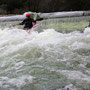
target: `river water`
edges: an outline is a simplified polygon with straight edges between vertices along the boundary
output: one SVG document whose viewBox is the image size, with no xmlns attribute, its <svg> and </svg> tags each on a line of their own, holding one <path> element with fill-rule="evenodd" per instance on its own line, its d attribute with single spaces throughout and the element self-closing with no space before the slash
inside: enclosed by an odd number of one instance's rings
<svg viewBox="0 0 90 90">
<path fill-rule="evenodd" d="M 15 24 L 19 22 L 1 22 L 0 33 L 0 90 L 90 90 L 90 28 L 83 28 L 89 23 L 85 21 L 84 20 L 84 25 L 81 21 L 77 24 L 81 24 L 76 27 L 76 21 L 75 23 L 68 21 L 68 23 L 65 23 L 67 21 L 61 21 L 64 22 L 62 25 L 57 19 L 55 23 L 53 19 L 53 23 L 51 20 L 52 23 L 44 21 L 43 21 L 38 24 L 38 28 L 36 30 L 29 33 L 17 27 L 12 27 L 12 24 Z M 81 33 L 80 30 L 84 30 Z"/>
</svg>

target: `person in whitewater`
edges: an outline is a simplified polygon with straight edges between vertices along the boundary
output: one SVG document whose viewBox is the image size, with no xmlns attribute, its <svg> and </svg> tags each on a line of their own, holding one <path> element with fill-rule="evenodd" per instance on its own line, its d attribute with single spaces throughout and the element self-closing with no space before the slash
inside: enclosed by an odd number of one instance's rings
<svg viewBox="0 0 90 90">
<path fill-rule="evenodd" d="M 29 15 L 27 12 L 26 17 L 21 23 L 18 24 L 20 25 L 24 25 L 24 28 L 22 29 L 26 30 L 30 29 L 36 24 L 36 20 L 30 18 L 30 13 Z"/>
</svg>

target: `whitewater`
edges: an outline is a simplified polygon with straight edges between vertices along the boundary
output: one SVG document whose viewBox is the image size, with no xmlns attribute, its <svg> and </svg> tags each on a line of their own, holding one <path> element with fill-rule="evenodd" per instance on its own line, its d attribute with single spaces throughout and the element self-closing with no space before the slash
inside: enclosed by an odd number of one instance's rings
<svg viewBox="0 0 90 90">
<path fill-rule="evenodd" d="M 0 90 L 90 90 L 90 28 L 85 28 L 84 27 L 83 32 L 81 32 L 77 30 L 71 30 L 67 33 L 68 32 L 63 32 L 59 29 L 57 30 L 53 28 L 38 28 L 29 33 L 21 29 L 16 27 L 12 27 L 4 22 L 4 24 L 1 23 L 0 30 Z"/>
</svg>

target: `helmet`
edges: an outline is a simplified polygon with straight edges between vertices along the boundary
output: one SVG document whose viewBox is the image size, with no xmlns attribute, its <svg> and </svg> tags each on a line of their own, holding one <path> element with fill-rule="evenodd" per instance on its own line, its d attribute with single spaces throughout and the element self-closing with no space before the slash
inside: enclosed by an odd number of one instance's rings
<svg viewBox="0 0 90 90">
<path fill-rule="evenodd" d="M 29 15 L 27 12 L 26 17 L 30 17 L 30 13 Z"/>
</svg>

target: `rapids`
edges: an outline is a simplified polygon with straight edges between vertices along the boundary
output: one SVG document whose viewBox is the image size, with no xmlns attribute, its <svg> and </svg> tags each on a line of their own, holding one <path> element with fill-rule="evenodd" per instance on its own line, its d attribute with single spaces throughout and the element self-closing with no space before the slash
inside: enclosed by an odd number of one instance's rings
<svg viewBox="0 0 90 90">
<path fill-rule="evenodd" d="M 81 32 L 76 30 L 72 30 L 71 32 L 67 33 L 58 32 L 57 30 L 53 28 L 43 29 L 39 30 L 38 27 L 36 32 L 36 30 L 31 32 L 32 33 L 27 33 L 27 32 L 21 29 L 9 27 L 8 28 L 6 23 L 5 26 L 3 25 L 4 28 L 0 27 L 0 90 L 87 90 L 85 89 L 90 90 L 90 29 L 89 27 L 84 29 L 82 34 Z"/>
</svg>

